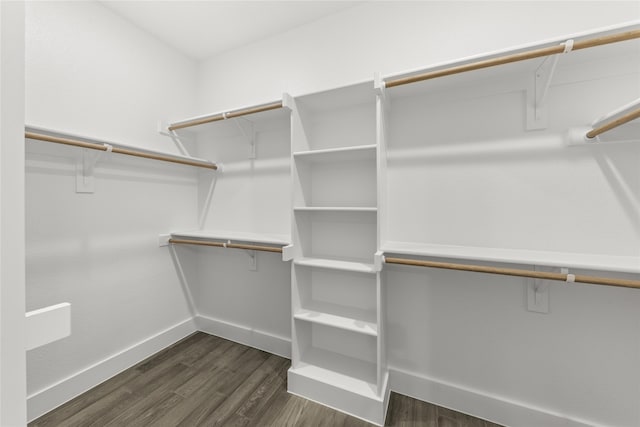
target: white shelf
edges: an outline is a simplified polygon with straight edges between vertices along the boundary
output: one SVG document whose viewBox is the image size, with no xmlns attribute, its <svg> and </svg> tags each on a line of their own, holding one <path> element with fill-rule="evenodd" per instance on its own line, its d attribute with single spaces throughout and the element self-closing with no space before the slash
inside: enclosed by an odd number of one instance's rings
<svg viewBox="0 0 640 427">
<path fill-rule="evenodd" d="M 386 253 L 461 259 L 468 260 L 511 263 L 543 266 L 577 268 L 604 271 L 609 271 L 635 273 L 640 273 L 640 256 L 620 256 L 559 252 L 479 247 L 427 244 L 389 241 L 382 244 L 381 250 Z"/>
<path fill-rule="evenodd" d="M 375 364 L 346 356 L 318 348 L 310 348 L 303 355 L 297 367 L 291 369 L 295 374 L 307 377 L 316 381 L 332 385 L 372 399 L 379 399 L 376 390 L 376 368 Z"/>
<path fill-rule="evenodd" d="M 376 273 L 375 266 L 371 264 L 360 261 L 354 261 L 330 259 L 326 258 L 306 257 L 294 260 L 294 264 L 297 265 L 322 268 L 368 273 Z"/>
<path fill-rule="evenodd" d="M 480 80 L 487 79 L 503 78 L 510 74 L 527 75 L 535 72 L 536 68 L 548 57 L 541 57 L 494 66 L 399 86 L 388 88 L 385 94 L 392 98 L 431 93 L 437 88 L 448 90 L 471 83 L 477 85 Z M 633 21 L 627 23 L 576 33 L 554 38 L 470 56 L 434 64 L 426 67 L 384 77 L 385 82 L 435 71 L 456 67 L 509 55 L 523 53 L 531 50 L 556 46 L 569 40 L 577 41 L 595 38 L 640 28 L 640 21 Z M 601 59 L 604 51 L 608 55 L 614 55 L 637 54 L 640 43 L 637 39 L 623 42 L 594 47 L 588 49 L 574 50 L 566 54 L 562 54 L 560 66 L 580 65 L 585 62 Z"/>
<path fill-rule="evenodd" d="M 293 153 L 294 159 L 314 163 L 329 163 L 350 161 L 359 160 L 375 160 L 376 156 L 376 144 L 366 145 L 343 147 L 338 148 L 314 150 L 298 152 Z"/>
<path fill-rule="evenodd" d="M 224 114 L 231 114 L 235 112 L 240 112 L 278 103 L 280 100 L 252 106 L 246 106 L 230 110 L 200 115 L 177 121 L 170 123 L 170 127 L 187 123 L 203 121 L 210 119 L 216 119 L 220 117 Z M 248 114 L 243 114 L 241 117 L 252 122 L 266 120 L 271 120 L 275 118 L 287 118 L 290 114 L 290 109 L 284 106 L 283 107 L 266 110 Z M 199 124 L 195 124 L 187 127 L 175 130 L 179 132 L 183 130 L 194 132 L 198 132 L 212 126 L 232 120 L 234 117 L 226 119 L 220 119 L 213 121 Z"/>
<path fill-rule="evenodd" d="M 172 237 L 192 238 L 194 239 L 225 240 L 238 241 L 269 244 L 276 245 L 289 245 L 291 240 L 288 235 L 274 234 L 269 234 L 220 230 L 197 230 L 195 231 L 177 231 L 171 233 Z"/>
<path fill-rule="evenodd" d="M 378 333 L 378 328 L 375 322 L 366 321 L 361 319 L 370 317 L 369 313 L 364 312 L 364 310 L 352 309 L 354 317 L 347 317 L 329 313 L 324 310 L 320 311 L 302 308 L 298 312 L 294 314 L 294 318 L 300 320 L 320 324 L 345 330 L 377 337 Z"/>
<path fill-rule="evenodd" d="M 300 206 L 298 207 L 294 207 L 294 211 L 301 212 L 376 212 L 378 208 L 374 207 L 339 207 L 333 206 L 323 207 L 319 206 L 307 207 Z"/>
<path fill-rule="evenodd" d="M 97 144 L 106 144 L 116 148 L 128 149 L 152 155 L 158 155 L 174 159 L 192 161 L 212 164 L 210 160 L 173 153 L 145 148 L 127 144 L 115 142 L 97 137 L 89 137 L 69 132 L 56 130 L 40 126 L 25 124 L 25 132 L 29 132 L 43 134 L 56 137 L 72 139 Z M 43 141 L 33 140 L 39 142 Z"/>
</svg>

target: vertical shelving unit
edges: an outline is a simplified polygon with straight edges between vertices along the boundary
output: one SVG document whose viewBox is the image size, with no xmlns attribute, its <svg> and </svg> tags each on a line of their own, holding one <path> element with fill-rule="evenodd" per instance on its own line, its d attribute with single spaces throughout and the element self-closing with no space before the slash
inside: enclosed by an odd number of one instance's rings
<svg viewBox="0 0 640 427">
<path fill-rule="evenodd" d="M 383 424 L 388 393 L 386 369 L 384 365 L 380 281 L 380 273 L 374 261 L 378 245 L 378 225 L 376 115 L 376 97 L 372 81 L 296 98 L 292 110 L 293 255 L 292 272 L 292 365 L 288 375 L 288 387 L 290 392 L 324 404 L 377 424 Z"/>
</svg>

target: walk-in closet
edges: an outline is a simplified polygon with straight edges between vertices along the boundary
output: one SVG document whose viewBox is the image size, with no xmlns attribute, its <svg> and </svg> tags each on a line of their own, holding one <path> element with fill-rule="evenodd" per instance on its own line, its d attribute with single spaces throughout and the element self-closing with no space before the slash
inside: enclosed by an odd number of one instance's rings
<svg viewBox="0 0 640 427">
<path fill-rule="evenodd" d="M 0 426 L 383 426 L 638 427 L 640 418 L 640 2 L 634 1 L 89 1 L 0 1 Z"/>
</svg>

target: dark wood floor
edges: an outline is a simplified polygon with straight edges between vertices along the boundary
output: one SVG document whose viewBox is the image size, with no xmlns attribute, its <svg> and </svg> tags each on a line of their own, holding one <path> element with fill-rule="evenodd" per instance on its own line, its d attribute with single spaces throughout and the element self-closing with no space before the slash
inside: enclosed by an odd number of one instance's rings
<svg viewBox="0 0 640 427">
<path fill-rule="evenodd" d="M 371 426 L 371 424 L 299 397 L 286 393 L 286 375 L 290 360 L 200 332 L 192 335 L 103 383 L 32 422 L 29 426 L 205 426 L 314 426 L 348 427 Z M 400 395 L 392 393 L 386 426 L 468 427 L 493 427 L 498 425 Z"/>
</svg>

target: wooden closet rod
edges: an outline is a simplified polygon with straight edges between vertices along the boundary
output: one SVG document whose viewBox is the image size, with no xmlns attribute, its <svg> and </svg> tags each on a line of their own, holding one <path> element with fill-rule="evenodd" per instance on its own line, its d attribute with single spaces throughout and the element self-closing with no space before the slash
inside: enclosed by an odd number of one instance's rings
<svg viewBox="0 0 640 427">
<path fill-rule="evenodd" d="M 172 157 L 168 155 L 149 153 L 126 148 L 114 147 L 110 150 L 114 153 L 127 155 L 175 163 L 216 170 L 218 168 L 216 164 L 210 162 L 185 159 L 177 157 Z M 93 143 L 71 139 L 30 132 L 25 132 L 25 138 L 30 139 L 67 145 L 103 151 L 109 151 L 109 144 Z"/>
<path fill-rule="evenodd" d="M 208 123 L 222 120 L 266 111 L 284 107 L 282 101 L 278 101 L 273 103 L 239 110 L 232 111 L 227 113 L 222 113 L 212 116 L 188 121 L 181 123 L 172 124 L 167 128 L 171 131 Z"/>
<path fill-rule="evenodd" d="M 563 53 L 565 49 L 564 43 L 557 45 L 534 49 L 522 52 L 451 67 L 439 70 L 431 71 L 412 76 L 385 80 L 385 87 L 388 88 L 421 81 L 490 67 L 500 65 L 546 56 Z M 577 50 L 629 40 L 640 38 L 640 29 L 623 32 L 588 39 L 575 41 L 571 50 Z"/>
<path fill-rule="evenodd" d="M 427 267 L 486 273 L 542 279 L 546 280 L 569 281 L 601 285 L 634 288 L 640 289 L 640 281 L 623 279 L 601 277 L 581 275 L 573 275 L 562 273 L 545 272 L 524 270 L 520 269 L 503 268 L 442 262 L 417 260 L 400 258 L 384 257 L 385 263 Z M 575 280 L 567 280 L 568 276 Z"/>
<path fill-rule="evenodd" d="M 630 112 L 616 119 L 595 128 L 588 132 L 586 135 L 587 138 L 594 138 L 599 135 L 610 130 L 628 122 L 636 119 L 640 118 L 640 108 Z"/>
<path fill-rule="evenodd" d="M 261 251 L 282 253 L 282 248 L 258 245 L 242 244 L 228 243 L 197 240 L 183 239 L 179 239 L 171 238 L 168 243 L 175 244 L 182 244 L 197 245 L 219 247 L 238 249 L 254 250 Z"/>
</svg>

